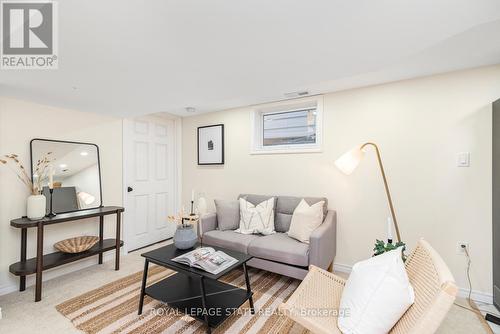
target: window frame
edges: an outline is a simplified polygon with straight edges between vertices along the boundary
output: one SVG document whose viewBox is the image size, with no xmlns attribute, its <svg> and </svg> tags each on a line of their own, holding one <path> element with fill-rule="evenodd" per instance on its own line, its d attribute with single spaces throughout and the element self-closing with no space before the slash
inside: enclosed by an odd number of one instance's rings
<svg viewBox="0 0 500 334">
<path fill-rule="evenodd" d="M 303 153 L 315 153 L 322 152 L 323 122 L 323 96 L 312 97 L 286 101 L 264 105 L 256 108 L 251 112 L 251 145 L 250 154 L 280 154 Z M 302 110 L 311 108 L 316 108 L 316 142 L 307 144 L 295 144 L 264 146 L 264 115 L 277 114 Z"/>
</svg>

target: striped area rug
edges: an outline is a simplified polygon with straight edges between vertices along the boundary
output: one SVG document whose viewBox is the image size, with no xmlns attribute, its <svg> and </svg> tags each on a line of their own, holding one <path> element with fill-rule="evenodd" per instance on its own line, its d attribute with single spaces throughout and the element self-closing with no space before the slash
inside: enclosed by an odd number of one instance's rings
<svg viewBox="0 0 500 334">
<path fill-rule="evenodd" d="M 202 322 L 171 309 L 164 304 L 146 296 L 142 316 L 137 315 L 142 272 L 138 272 L 71 299 L 56 306 L 57 310 L 71 321 L 76 328 L 86 333 L 92 334 L 125 333 L 143 334 L 160 333 L 205 333 L 206 328 Z M 272 273 L 251 268 L 249 272 L 251 282 L 256 313 L 253 315 L 248 312 L 238 312 L 232 315 L 216 328 L 213 333 L 307 333 L 305 329 L 278 312 L 277 307 L 292 294 L 299 284 L 298 280 Z M 245 281 L 242 269 L 237 269 L 222 277 L 222 281 L 245 289 Z M 171 270 L 156 266 L 151 266 L 148 275 L 148 285 L 175 273 Z M 248 301 L 239 309 L 244 310 L 249 308 Z"/>
</svg>

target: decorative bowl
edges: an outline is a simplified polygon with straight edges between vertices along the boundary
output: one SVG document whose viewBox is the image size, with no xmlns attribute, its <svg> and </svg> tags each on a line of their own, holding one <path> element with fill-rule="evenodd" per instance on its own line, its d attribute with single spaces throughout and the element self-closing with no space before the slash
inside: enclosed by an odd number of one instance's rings
<svg viewBox="0 0 500 334">
<path fill-rule="evenodd" d="M 58 250 L 65 253 L 79 253 L 88 250 L 95 245 L 99 241 L 99 237 L 95 236 L 82 236 L 80 237 L 76 237 L 63 240 L 58 242 L 53 245 Z"/>
</svg>

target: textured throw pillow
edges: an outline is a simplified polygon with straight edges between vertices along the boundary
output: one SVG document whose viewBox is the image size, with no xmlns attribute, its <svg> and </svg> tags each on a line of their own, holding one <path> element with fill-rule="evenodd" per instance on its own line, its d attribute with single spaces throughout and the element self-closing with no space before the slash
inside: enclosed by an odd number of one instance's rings
<svg viewBox="0 0 500 334">
<path fill-rule="evenodd" d="M 223 231 L 226 230 L 234 230 L 239 227 L 240 215 L 240 206 L 237 200 L 230 201 L 226 200 L 214 200 L 216 208 L 216 213 L 217 219 L 218 229 Z"/>
<path fill-rule="evenodd" d="M 242 198 L 239 199 L 240 213 L 240 220 L 239 229 L 235 231 L 244 234 L 251 234 L 260 233 L 264 235 L 269 235 L 275 233 L 274 222 L 274 204 L 275 200 L 274 197 L 262 202 L 256 206 Z"/>
<path fill-rule="evenodd" d="M 309 243 L 309 239 L 312 232 L 322 223 L 323 219 L 323 211 L 324 201 L 318 202 L 310 206 L 303 198 L 295 209 L 292 216 L 291 221 L 290 227 L 288 232 L 288 236 L 304 243 Z"/>
<path fill-rule="evenodd" d="M 346 315 L 338 318 L 338 326 L 343 334 L 361 334 L 366 333 L 379 334 L 388 333 L 406 311 L 414 303 L 414 291 L 410 283 L 401 257 L 402 253 L 402 248 L 397 249 L 355 264 L 343 290 L 339 309 Z"/>
</svg>

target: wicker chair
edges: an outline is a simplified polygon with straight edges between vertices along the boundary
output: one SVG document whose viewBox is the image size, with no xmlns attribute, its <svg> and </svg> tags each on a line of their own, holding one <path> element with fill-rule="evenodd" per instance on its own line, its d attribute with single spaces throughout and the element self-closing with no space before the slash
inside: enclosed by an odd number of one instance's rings
<svg viewBox="0 0 500 334">
<path fill-rule="evenodd" d="M 457 293 L 457 288 L 452 275 L 443 260 L 433 248 L 422 238 L 418 243 L 416 248 L 408 258 L 405 264 L 409 279 L 415 291 L 415 302 L 394 326 L 390 333 L 420 334 L 427 333 L 435 333 L 454 301 Z M 337 316 L 326 316 L 304 312 L 308 310 L 338 310 L 343 289 L 346 281 L 338 276 L 312 265 L 309 272 L 303 281 L 287 302 L 281 305 L 280 309 L 292 319 L 314 333 L 341 333 L 337 326 Z"/>
</svg>

